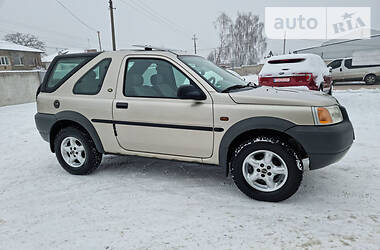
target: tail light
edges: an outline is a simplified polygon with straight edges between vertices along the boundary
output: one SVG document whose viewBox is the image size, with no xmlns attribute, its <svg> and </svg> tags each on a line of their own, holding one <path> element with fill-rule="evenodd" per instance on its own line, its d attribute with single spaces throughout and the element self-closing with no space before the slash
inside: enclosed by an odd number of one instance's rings
<svg viewBox="0 0 380 250">
<path fill-rule="evenodd" d="M 259 75 L 258 79 L 259 85 L 270 84 L 274 83 L 273 82 L 273 77 L 270 76 L 272 75 L 264 75 L 266 76 Z"/>
<path fill-rule="evenodd" d="M 296 82 L 304 82 L 308 83 L 313 80 L 314 80 L 313 75 L 312 73 L 298 73 L 294 74 L 294 77 L 293 77 Z"/>
</svg>

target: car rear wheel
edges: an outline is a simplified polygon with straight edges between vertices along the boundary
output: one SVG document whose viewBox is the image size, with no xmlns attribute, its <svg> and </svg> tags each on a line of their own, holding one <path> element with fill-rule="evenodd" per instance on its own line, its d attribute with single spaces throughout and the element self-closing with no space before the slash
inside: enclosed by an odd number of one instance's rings
<svg viewBox="0 0 380 250">
<path fill-rule="evenodd" d="M 364 78 L 365 83 L 369 85 L 372 85 L 376 83 L 376 75 L 372 74 L 368 75 Z"/>
<path fill-rule="evenodd" d="M 254 199 L 262 201 L 278 202 L 286 199 L 292 196 L 298 189 L 302 180 L 302 166 L 294 150 L 288 145 L 277 138 L 271 137 L 260 137 L 245 142 L 236 149 L 231 161 L 231 172 L 235 183 L 240 190 L 248 196 Z"/>
<path fill-rule="evenodd" d="M 68 172 L 75 175 L 84 175 L 89 174 L 99 167 L 102 159 L 102 154 L 97 151 L 95 145 L 90 136 L 86 133 L 76 128 L 69 127 L 61 130 L 56 137 L 54 141 L 54 147 L 57 159 L 62 167 Z"/>
</svg>

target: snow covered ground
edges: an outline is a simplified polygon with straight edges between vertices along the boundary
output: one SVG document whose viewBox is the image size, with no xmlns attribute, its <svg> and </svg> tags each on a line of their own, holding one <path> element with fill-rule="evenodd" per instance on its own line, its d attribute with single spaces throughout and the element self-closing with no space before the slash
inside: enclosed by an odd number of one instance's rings
<svg viewBox="0 0 380 250">
<path fill-rule="evenodd" d="M 359 249 L 380 249 L 380 111 L 380 90 L 336 91 L 338 100 L 347 107 L 356 131 L 356 141 L 348 155 L 340 162 L 324 169 L 306 173 L 301 188 L 292 198 L 280 203 L 265 203 L 249 199 L 236 188 L 231 179 L 224 177 L 224 169 L 193 164 L 143 159 L 135 157 L 111 156 L 105 157 L 100 169 L 90 176 L 72 176 L 59 167 L 54 155 L 50 153 L 48 144 L 42 141 L 34 125 L 35 104 L 0 107 L 0 249 L 239 249 L 293 249 L 297 248 L 320 249 L 334 248 Z"/>
</svg>

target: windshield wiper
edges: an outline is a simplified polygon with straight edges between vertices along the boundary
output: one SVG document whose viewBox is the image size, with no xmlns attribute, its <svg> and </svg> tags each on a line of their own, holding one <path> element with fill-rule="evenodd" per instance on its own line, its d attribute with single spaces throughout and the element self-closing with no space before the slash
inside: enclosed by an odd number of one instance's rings
<svg viewBox="0 0 380 250">
<path fill-rule="evenodd" d="M 249 83 L 246 85 L 234 85 L 227 88 L 222 91 L 222 93 L 227 93 L 232 90 L 237 89 L 245 88 L 250 87 L 255 88 L 259 87 L 257 86 L 250 82 L 251 83 Z"/>
</svg>

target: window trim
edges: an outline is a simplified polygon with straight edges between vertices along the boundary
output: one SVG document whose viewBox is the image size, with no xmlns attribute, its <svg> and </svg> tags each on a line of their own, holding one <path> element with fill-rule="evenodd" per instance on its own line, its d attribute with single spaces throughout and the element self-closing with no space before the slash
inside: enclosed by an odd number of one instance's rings
<svg viewBox="0 0 380 250">
<path fill-rule="evenodd" d="M 10 65 L 8 56 L 0 56 L 0 66 L 9 66 Z M 3 57 L 4 59 L 5 64 L 2 63 L 1 60 Z"/>
<path fill-rule="evenodd" d="M 19 66 L 17 67 L 24 66 L 25 66 L 24 61 L 24 56 L 17 55 L 18 61 L 20 63 L 16 64 L 15 62 L 14 66 Z"/>
<path fill-rule="evenodd" d="M 104 58 L 101 60 L 95 65 L 85 73 L 77 80 L 72 89 L 72 93 L 75 95 L 87 95 L 91 96 L 99 94 L 99 93 L 103 87 L 103 84 L 106 77 L 108 73 L 109 68 L 112 62 L 112 58 L 108 57 L 109 58 Z M 104 61 L 109 61 L 108 67 L 106 72 L 101 80 L 101 84 L 99 90 L 95 93 L 90 93 L 92 94 L 86 93 L 77 93 L 74 91 L 76 86 L 83 77 L 92 70 L 96 68 L 99 64 L 103 62 Z"/>
<path fill-rule="evenodd" d="M 343 59 L 337 59 L 335 60 L 334 60 L 328 64 L 328 67 L 330 67 L 333 69 L 337 69 L 341 67 L 342 67 L 343 63 Z M 340 61 L 340 66 L 339 66 L 335 68 L 332 67 L 330 65 L 335 62 L 337 62 Z"/>
<path fill-rule="evenodd" d="M 195 86 L 199 90 L 205 95 L 207 100 L 207 96 L 201 88 L 186 74 L 178 67 L 168 60 L 163 58 L 155 57 L 143 56 L 145 57 L 134 56 L 130 56 L 132 57 L 128 57 L 125 63 L 123 78 L 123 86 L 122 93 L 124 97 L 129 98 L 144 98 L 163 99 L 180 100 L 184 100 L 177 97 L 166 97 L 146 96 L 127 96 L 125 92 L 126 84 L 126 78 L 128 70 L 127 71 L 129 61 L 135 59 L 155 60 L 158 60 L 163 61 L 168 63 L 173 67 L 177 69 L 180 72 L 187 78 L 189 79 L 191 85 Z"/>
<path fill-rule="evenodd" d="M 46 93 L 51 93 L 55 91 L 65 82 L 85 65 L 95 58 L 96 57 L 102 53 L 96 52 L 98 53 L 93 53 L 73 54 L 60 56 L 56 56 L 53 60 L 48 69 L 46 73 L 43 81 L 41 85 L 41 92 Z M 65 58 L 75 58 L 77 57 L 82 57 L 86 58 L 83 62 L 76 67 L 68 74 L 57 83 L 53 88 L 48 88 L 47 83 L 54 68 L 58 61 L 59 60 Z"/>
</svg>

